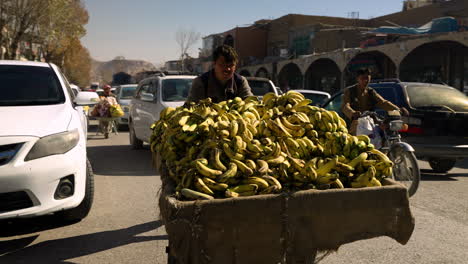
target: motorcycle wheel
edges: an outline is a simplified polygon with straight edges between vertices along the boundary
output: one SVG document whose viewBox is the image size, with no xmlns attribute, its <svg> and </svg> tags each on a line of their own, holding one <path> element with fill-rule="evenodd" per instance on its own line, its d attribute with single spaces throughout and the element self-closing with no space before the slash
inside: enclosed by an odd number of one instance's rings
<svg viewBox="0 0 468 264">
<path fill-rule="evenodd" d="M 414 195 L 418 188 L 420 180 L 420 171 L 418 163 L 416 158 L 413 152 L 406 151 L 401 148 L 394 148 L 388 155 L 390 159 L 394 162 L 393 173 L 393 179 L 404 185 L 407 189 L 410 197 Z"/>
</svg>

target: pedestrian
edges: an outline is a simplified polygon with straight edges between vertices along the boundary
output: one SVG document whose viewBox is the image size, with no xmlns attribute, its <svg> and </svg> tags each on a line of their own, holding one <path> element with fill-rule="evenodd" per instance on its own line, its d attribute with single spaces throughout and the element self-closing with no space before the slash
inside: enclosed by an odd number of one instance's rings
<svg viewBox="0 0 468 264">
<path fill-rule="evenodd" d="M 214 50 L 212 60 L 213 58 L 213 69 L 194 79 L 186 102 L 197 102 L 202 99 L 210 97 L 214 103 L 227 100 L 237 97 L 244 99 L 249 96 L 253 95 L 247 80 L 242 76 L 236 73 L 235 72 L 238 61 L 238 56 L 235 50 L 231 47 L 227 45 L 221 45 Z"/>
<path fill-rule="evenodd" d="M 408 111 L 404 107 L 400 108 L 381 96 L 373 89 L 367 86 L 371 79 L 371 72 L 369 68 L 358 69 L 356 78 L 357 82 L 356 84 L 346 88 L 344 91 L 343 102 L 341 108 L 342 111 L 345 115 L 349 122 L 351 122 L 350 129 L 351 134 L 355 135 L 358 123 L 357 121 L 363 112 L 368 111 L 373 111 L 378 108 L 388 111 L 397 110 L 403 115 L 408 115 Z"/>
<path fill-rule="evenodd" d="M 117 105 L 116 97 L 111 91 L 111 86 L 106 84 L 103 88 L 104 92 L 102 96 L 100 96 L 100 102 L 97 107 L 98 107 L 99 116 L 102 117 L 110 117 L 110 110 L 109 110 L 111 105 Z M 107 121 L 99 119 L 99 127 L 100 131 L 104 134 L 105 138 L 108 138 L 111 131 L 112 126 L 111 121 Z"/>
</svg>

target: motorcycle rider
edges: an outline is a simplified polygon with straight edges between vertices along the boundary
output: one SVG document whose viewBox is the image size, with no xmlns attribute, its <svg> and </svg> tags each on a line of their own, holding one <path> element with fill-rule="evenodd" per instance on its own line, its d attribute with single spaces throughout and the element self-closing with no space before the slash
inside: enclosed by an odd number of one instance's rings
<svg viewBox="0 0 468 264">
<path fill-rule="evenodd" d="M 371 79 L 371 72 L 369 68 L 358 69 L 356 78 L 357 82 L 356 84 L 346 88 L 344 91 L 343 102 L 341 108 L 342 111 L 351 123 L 349 132 L 355 136 L 358 123 L 357 119 L 361 116 L 362 112 L 375 110 L 373 108 L 379 108 L 387 111 L 398 110 L 403 115 L 409 115 L 408 111 L 404 107 L 400 108 L 381 96 L 373 89 L 367 86 Z"/>
</svg>

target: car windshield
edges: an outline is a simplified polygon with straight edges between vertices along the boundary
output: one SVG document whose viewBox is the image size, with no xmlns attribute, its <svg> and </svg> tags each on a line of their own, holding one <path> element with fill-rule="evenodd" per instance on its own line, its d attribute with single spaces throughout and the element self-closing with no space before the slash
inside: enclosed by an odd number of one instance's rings
<svg viewBox="0 0 468 264">
<path fill-rule="evenodd" d="M 249 85 L 253 94 L 256 96 L 262 96 L 269 92 L 274 92 L 273 88 L 274 89 L 268 81 L 252 80 L 248 80 Z"/>
<path fill-rule="evenodd" d="M 162 100 L 167 102 L 184 101 L 185 101 L 188 96 L 189 91 L 192 85 L 192 83 L 193 79 L 167 79 L 162 81 Z"/>
<path fill-rule="evenodd" d="M 130 99 L 134 96 L 136 91 L 137 85 L 133 86 L 126 86 L 121 88 L 120 95 L 120 99 Z"/>
<path fill-rule="evenodd" d="M 312 100 L 312 104 L 315 105 L 320 105 L 326 101 L 329 97 L 326 95 L 321 94 L 307 93 L 303 93 L 304 97 L 308 99 Z"/>
<path fill-rule="evenodd" d="M 65 102 L 65 97 L 58 80 L 53 70 L 47 67 L 9 65 L 0 65 L 0 106 L 40 105 L 51 104 L 59 104 Z"/>
<path fill-rule="evenodd" d="M 408 94 L 409 100 L 410 105 L 415 108 L 427 108 L 440 109 L 445 111 L 449 111 L 468 112 L 468 97 L 458 90 L 447 86 L 434 85 L 429 86 L 421 85 L 408 85 L 406 88 Z"/>
</svg>

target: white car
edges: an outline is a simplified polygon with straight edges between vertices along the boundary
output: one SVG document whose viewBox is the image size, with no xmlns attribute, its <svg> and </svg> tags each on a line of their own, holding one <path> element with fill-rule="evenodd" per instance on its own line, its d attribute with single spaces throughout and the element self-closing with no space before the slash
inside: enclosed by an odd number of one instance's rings
<svg viewBox="0 0 468 264">
<path fill-rule="evenodd" d="M 272 92 L 276 94 L 276 95 L 280 95 L 279 89 L 275 86 L 273 82 L 267 78 L 257 77 L 245 77 L 247 80 L 253 94 L 261 99 L 266 93 Z"/>
<path fill-rule="evenodd" d="M 0 60 L 0 126 L 0 219 L 31 217 L 52 213 L 56 213 L 65 220 L 79 220 L 85 217 L 90 210 L 93 202 L 94 186 L 92 167 L 87 159 L 86 146 L 87 127 L 82 105 L 94 105 L 99 100 L 95 92 L 80 92 L 75 96 L 66 79 L 55 65 L 47 63 Z"/>
<path fill-rule="evenodd" d="M 152 132 L 150 126 L 159 119 L 160 113 L 165 107 L 175 107 L 182 106 L 188 96 L 189 91 L 196 76 L 186 75 L 165 75 L 161 73 L 157 76 L 149 77 L 141 81 L 138 85 L 136 93 L 130 104 L 129 131 L 130 143 L 135 150 L 142 147 L 144 141 L 148 143 Z"/>
<path fill-rule="evenodd" d="M 293 91 L 299 92 L 303 94 L 305 98 L 312 100 L 312 104 L 318 106 L 320 106 L 328 100 L 331 96 L 329 93 L 321 91 L 313 90 L 295 90 Z"/>
<path fill-rule="evenodd" d="M 131 100 L 134 96 L 136 92 L 137 86 L 137 84 L 128 84 L 124 85 L 121 85 L 116 89 L 117 93 L 116 97 L 117 101 L 121 107 L 124 112 L 124 116 L 120 117 L 117 121 L 120 126 L 128 126 L 128 122 L 130 106 Z"/>
</svg>

